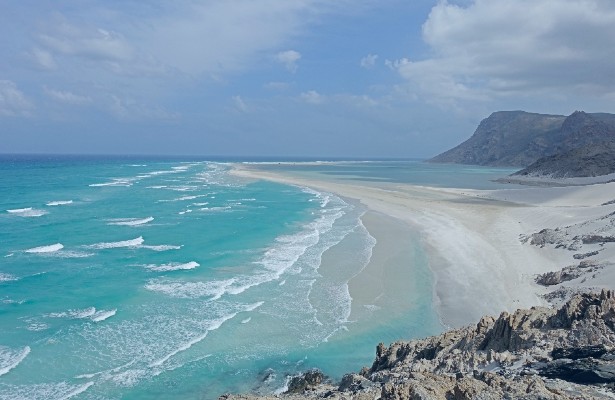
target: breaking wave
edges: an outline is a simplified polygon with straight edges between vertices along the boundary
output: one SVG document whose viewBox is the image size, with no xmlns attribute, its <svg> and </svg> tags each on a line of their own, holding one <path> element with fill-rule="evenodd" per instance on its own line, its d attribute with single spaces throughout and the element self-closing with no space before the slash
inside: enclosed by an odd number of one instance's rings
<svg viewBox="0 0 615 400">
<path fill-rule="evenodd" d="M 56 252 L 64 248 L 64 246 L 60 243 L 50 245 L 37 247 L 25 250 L 26 253 L 49 253 Z"/>
<path fill-rule="evenodd" d="M 27 357 L 31 350 L 29 346 L 16 350 L 5 346 L 0 346 L 0 376 L 7 374 L 8 372 L 16 367 Z"/>
<path fill-rule="evenodd" d="M 200 266 L 200 264 L 196 262 L 192 261 L 187 263 L 173 263 L 158 265 L 145 265 L 144 267 L 152 271 L 160 272 L 164 272 L 182 270 L 188 270 L 193 269 Z"/>
<path fill-rule="evenodd" d="M 130 240 L 121 241 L 115 242 L 103 242 L 85 246 L 86 248 L 97 249 L 105 249 L 129 247 L 135 248 L 133 247 L 138 247 L 144 243 L 144 240 L 142 236 L 138 236 L 140 237 Z"/>
<path fill-rule="evenodd" d="M 48 214 L 48 212 L 43 210 L 37 209 L 30 207 L 26 208 L 16 209 L 11 209 L 5 210 L 10 214 L 22 217 L 39 217 Z"/>
<path fill-rule="evenodd" d="M 154 220 L 154 218 L 152 217 L 149 217 L 145 218 L 141 218 L 143 219 L 135 218 L 125 218 L 109 220 L 108 225 L 131 226 L 137 226 L 141 225 L 146 224 Z"/>
<path fill-rule="evenodd" d="M 51 201 L 45 204 L 48 206 L 55 206 L 72 204 L 74 202 L 71 200 L 68 200 L 64 201 Z"/>
</svg>

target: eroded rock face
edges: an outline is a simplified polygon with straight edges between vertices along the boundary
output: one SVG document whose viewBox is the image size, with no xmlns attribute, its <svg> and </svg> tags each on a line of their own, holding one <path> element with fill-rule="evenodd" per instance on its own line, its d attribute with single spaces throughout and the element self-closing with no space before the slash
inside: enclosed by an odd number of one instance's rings
<svg viewBox="0 0 615 400">
<path fill-rule="evenodd" d="M 291 394 L 303 393 L 308 390 L 313 390 L 325 380 L 325 377 L 321 371 L 316 369 L 313 369 L 302 374 L 298 376 L 292 377 L 288 385 L 286 393 Z"/>
<path fill-rule="evenodd" d="M 600 293 L 583 293 L 575 295 L 559 309 L 536 307 L 511 313 L 503 313 L 497 318 L 483 317 L 476 325 L 454 330 L 425 339 L 394 343 L 387 347 L 382 344 L 378 345 L 375 360 L 371 367 L 363 369 L 360 374 L 350 374 L 345 376 L 338 388 L 318 388 L 290 398 L 373 399 L 485 399 L 590 399 L 613 398 L 614 393 L 606 393 L 609 389 L 598 385 L 615 384 L 615 292 L 604 290 Z"/>
</svg>

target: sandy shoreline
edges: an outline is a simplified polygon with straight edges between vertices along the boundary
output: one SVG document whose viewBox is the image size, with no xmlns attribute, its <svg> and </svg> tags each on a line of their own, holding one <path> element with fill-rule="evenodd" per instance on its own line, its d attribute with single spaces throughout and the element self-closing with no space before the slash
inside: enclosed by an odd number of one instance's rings
<svg viewBox="0 0 615 400">
<path fill-rule="evenodd" d="M 572 251 L 554 246 L 539 247 L 519 239 L 547 228 L 561 228 L 601 218 L 615 210 L 615 204 L 605 204 L 615 198 L 615 183 L 561 188 L 536 187 L 516 189 L 481 190 L 444 189 L 410 185 L 351 181 L 320 180 L 260 170 L 247 165 L 236 165 L 232 174 L 246 178 L 261 179 L 309 187 L 359 201 L 369 210 L 380 213 L 409 225 L 420 232 L 422 241 L 427 250 L 434 281 L 434 304 L 443 324 L 448 327 L 455 327 L 476 322 L 483 315 L 498 315 L 502 312 L 546 304 L 541 296 L 556 287 L 546 288 L 535 283 L 536 275 L 579 263 Z M 608 270 L 588 280 L 566 282 L 566 286 L 614 287 Z M 604 262 L 614 261 L 615 251 L 604 244 L 598 251 L 598 257 Z M 354 284 L 360 284 L 362 278 L 356 278 Z"/>
</svg>

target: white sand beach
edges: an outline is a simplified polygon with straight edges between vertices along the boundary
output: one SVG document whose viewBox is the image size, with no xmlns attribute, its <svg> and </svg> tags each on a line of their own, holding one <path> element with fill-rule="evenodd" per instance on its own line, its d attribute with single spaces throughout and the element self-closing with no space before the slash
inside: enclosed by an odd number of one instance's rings
<svg viewBox="0 0 615 400">
<path fill-rule="evenodd" d="M 419 232 L 429 256 L 429 264 L 434 277 L 434 304 L 443 324 L 447 327 L 454 327 L 475 323 L 482 315 L 497 315 L 501 312 L 548 304 L 542 295 L 557 289 L 569 291 L 579 287 L 615 288 L 615 274 L 609 266 L 615 261 L 615 243 L 597 240 L 584 242 L 579 236 L 588 235 L 607 237 L 615 236 L 615 228 L 611 214 L 615 212 L 615 183 L 608 183 L 568 187 L 528 187 L 494 190 L 445 189 L 401 184 L 315 179 L 261 170 L 250 165 L 236 164 L 233 173 L 244 178 L 261 179 L 309 187 L 361 202 L 371 212 L 367 226 L 374 223 L 374 215 L 380 213 L 409 225 Z M 538 285 L 535 281 L 537 275 L 578 264 L 582 261 L 599 267 L 583 270 L 589 273 L 549 287 Z M 531 235 L 546 228 L 556 230 L 554 234 L 557 240 L 541 245 L 532 244 Z M 349 282 L 351 293 L 369 293 L 367 275 L 359 276 Z M 380 243 L 387 240 L 386 230 L 381 227 L 375 232 L 370 231 Z M 362 273 L 378 276 L 377 265 L 370 265 Z"/>
</svg>

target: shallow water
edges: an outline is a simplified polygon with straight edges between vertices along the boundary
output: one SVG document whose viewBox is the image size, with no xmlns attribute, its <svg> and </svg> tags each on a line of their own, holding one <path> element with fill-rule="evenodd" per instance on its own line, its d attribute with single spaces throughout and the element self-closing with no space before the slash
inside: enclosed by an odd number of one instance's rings
<svg viewBox="0 0 615 400">
<path fill-rule="evenodd" d="M 316 365 L 334 378 L 371 362 L 377 342 L 434 334 L 441 328 L 432 307 L 431 278 L 418 235 L 402 226 L 395 236 L 404 250 L 387 259 L 382 252 L 392 251 L 373 237 L 360 219 L 365 210 L 334 195 L 305 188 L 237 179 L 229 174 L 230 165 L 218 162 L 152 159 L 2 157 L 0 165 L 0 399 L 155 399 L 216 398 L 224 392 L 252 391 L 271 392 L 283 388 L 289 375 Z M 382 270 L 397 277 L 398 287 L 390 284 L 373 304 L 353 303 L 348 283 L 367 266 L 373 254 L 385 261 Z M 369 176 L 373 166 L 382 175 L 381 164 L 362 166 Z"/>
</svg>

